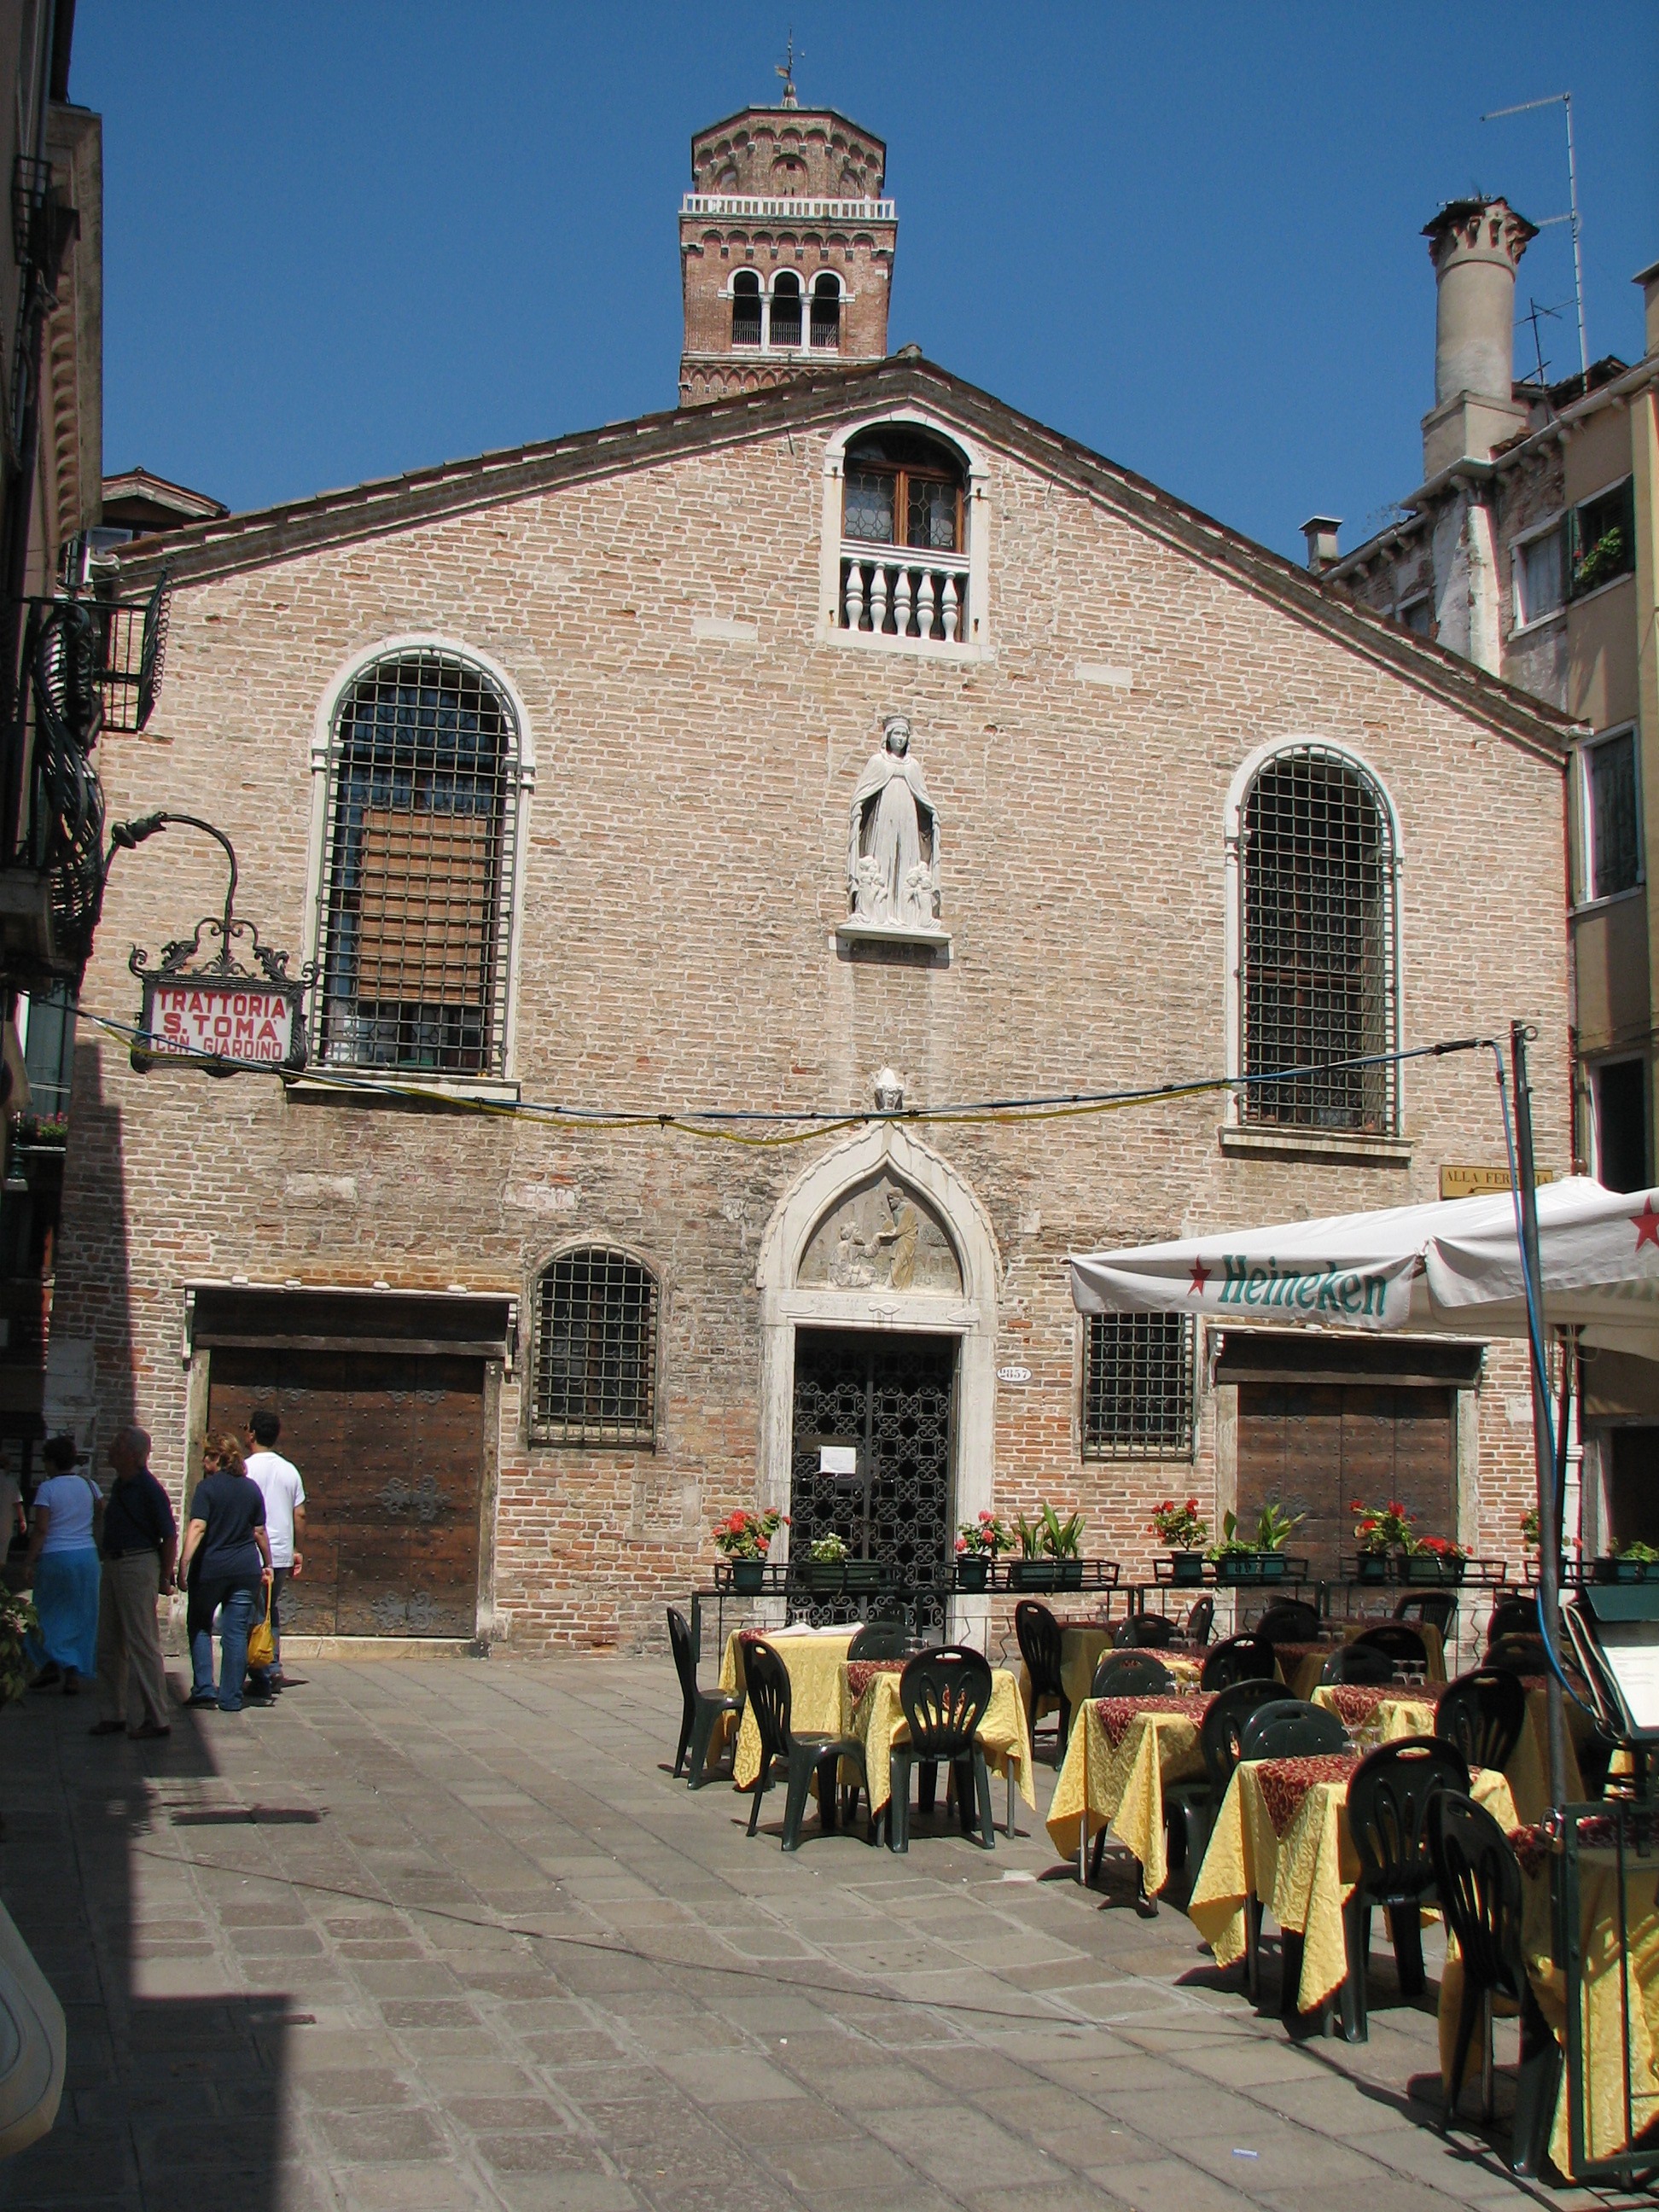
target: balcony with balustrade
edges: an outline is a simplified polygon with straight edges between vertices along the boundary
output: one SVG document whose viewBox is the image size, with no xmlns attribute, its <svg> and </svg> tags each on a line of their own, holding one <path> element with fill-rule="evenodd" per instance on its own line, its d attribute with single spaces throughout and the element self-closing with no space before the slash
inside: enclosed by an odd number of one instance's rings
<svg viewBox="0 0 1659 2212">
<path fill-rule="evenodd" d="M 924 644 L 963 644 L 969 638 L 969 562 L 967 556 L 903 550 L 887 550 L 845 541 L 841 550 L 838 627 L 846 631 Z"/>
</svg>

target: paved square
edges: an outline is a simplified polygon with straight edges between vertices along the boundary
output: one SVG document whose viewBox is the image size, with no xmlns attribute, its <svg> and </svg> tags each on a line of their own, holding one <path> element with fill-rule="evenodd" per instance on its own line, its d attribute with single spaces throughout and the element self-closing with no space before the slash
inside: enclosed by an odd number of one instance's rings
<svg viewBox="0 0 1659 2212">
<path fill-rule="evenodd" d="M 719 1784 L 693 1795 L 668 1778 L 679 1704 L 667 1656 L 655 1662 L 314 1662 L 272 1712 L 178 1713 L 169 1744 L 88 1740 L 93 1701 L 33 1695 L 0 1716 L 6 1826 L 0 1889 L 70 2014 L 70 2087 L 53 2135 L 0 2171 L 0 2206 L 188 2212 L 393 2212 L 503 2206 L 514 2212 L 1205 2212 L 1220 2205 L 1401 2212 L 1622 2201 L 1516 2184 L 1472 2133 L 1442 2141 L 1431 2127 L 1433 2015 L 1390 2002 L 1383 1964 L 1369 2045 L 1291 2041 L 1213 1967 L 1177 1909 L 1139 1919 L 1126 1881 L 1085 1895 L 1041 1828 L 986 1855 L 943 1826 L 919 1822 L 906 1858 L 808 1826 L 798 1856 L 780 1852 L 781 1791 L 752 1842 L 743 1834 L 749 1803 Z"/>
</svg>

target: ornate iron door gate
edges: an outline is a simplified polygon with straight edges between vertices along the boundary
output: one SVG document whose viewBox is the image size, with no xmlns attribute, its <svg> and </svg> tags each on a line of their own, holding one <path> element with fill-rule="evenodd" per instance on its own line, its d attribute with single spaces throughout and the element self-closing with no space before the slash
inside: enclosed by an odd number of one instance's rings
<svg viewBox="0 0 1659 2212">
<path fill-rule="evenodd" d="M 852 1557 L 888 1565 L 900 1583 L 916 1589 L 918 1626 L 943 1626 L 953 1555 L 952 1500 L 957 1341 L 954 1337 L 802 1330 L 796 1334 L 791 1498 L 790 1557 L 803 1560 L 815 1539 L 832 1530 L 848 1543 Z M 820 1472 L 821 1449 L 836 1445 L 855 1449 L 856 1473 L 837 1475 Z M 828 1616 L 836 1607 L 813 1607 Z"/>
</svg>

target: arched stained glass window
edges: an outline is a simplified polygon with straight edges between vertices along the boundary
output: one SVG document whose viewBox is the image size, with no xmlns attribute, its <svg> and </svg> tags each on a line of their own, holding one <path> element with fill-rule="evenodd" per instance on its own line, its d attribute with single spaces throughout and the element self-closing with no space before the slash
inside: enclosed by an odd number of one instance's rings
<svg viewBox="0 0 1659 2212">
<path fill-rule="evenodd" d="M 336 709 L 328 767 L 328 808 L 319 904 L 317 1057 L 330 1065 L 492 1076 L 504 1073 L 507 993 L 517 825 L 519 732 L 510 702 L 489 672 L 454 653 L 416 647 L 374 661 L 350 683 Z"/>
<path fill-rule="evenodd" d="M 1243 1118 L 1250 1123 L 1391 1134 L 1397 1127 L 1397 1079 L 1394 1066 L 1353 1064 L 1396 1050 L 1398 1036 L 1395 853 L 1389 806 L 1373 780 L 1358 763 L 1332 749 L 1310 745 L 1277 754 L 1265 764 L 1249 787 L 1241 817 Z"/>
</svg>

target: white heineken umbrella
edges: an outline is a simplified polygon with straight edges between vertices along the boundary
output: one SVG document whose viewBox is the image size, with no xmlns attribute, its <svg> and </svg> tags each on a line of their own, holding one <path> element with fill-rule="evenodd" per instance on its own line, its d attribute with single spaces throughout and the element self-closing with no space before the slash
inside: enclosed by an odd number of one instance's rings
<svg viewBox="0 0 1659 2212">
<path fill-rule="evenodd" d="M 1374 1331 L 1425 1329 L 1485 1338 L 1527 1335 L 1525 1296 L 1512 1194 L 1504 1193 L 1231 1231 L 1121 1250 L 1070 1256 L 1073 1303 L 1084 1312 L 1158 1310 L 1205 1315 L 1234 1325 L 1298 1325 Z M 1585 1344 L 1659 1358 L 1659 1192 L 1615 1194 L 1585 1177 L 1539 1186 L 1537 1201 L 1545 1327 L 1580 1327 Z"/>
</svg>

